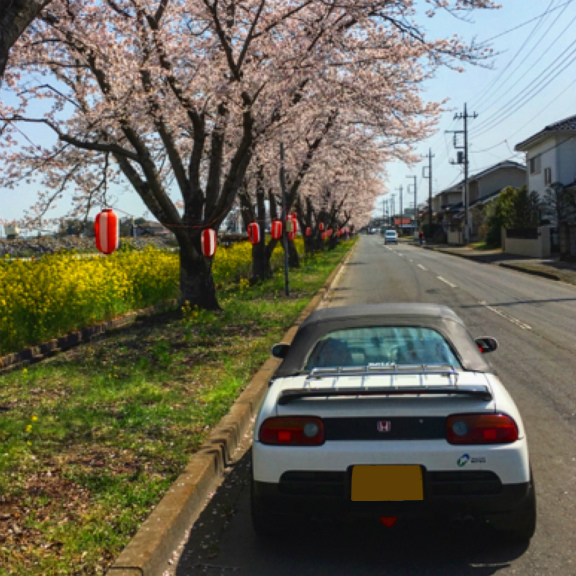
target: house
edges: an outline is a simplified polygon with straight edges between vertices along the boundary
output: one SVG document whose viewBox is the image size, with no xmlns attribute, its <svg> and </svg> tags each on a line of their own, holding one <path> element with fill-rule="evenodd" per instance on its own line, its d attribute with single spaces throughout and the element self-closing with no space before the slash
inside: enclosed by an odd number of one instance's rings
<svg viewBox="0 0 576 576">
<path fill-rule="evenodd" d="M 149 221 L 142 219 L 137 219 L 134 223 L 134 236 L 143 236 L 148 237 L 152 236 L 159 237 L 167 237 L 172 235 L 172 232 L 161 224 L 157 222 L 153 221 Z"/>
<path fill-rule="evenodd" d="M 525 152 L 528 169 L 527 178 L 527 190 L 537 192 L 544 206 L 543 214 L 551 223 L 548 232 L 551 237 L 551 251 L 559 251 L 562 259 L 571 260 L 576 260 L 576 221 L 573 212 L 568 212 L 561 207 L 563 203 L 556 202 L 546 193 L 559 183 L 562 192 L 576 194 L 576 114 L 549 125 L 516 145 L 515 150 Z"/>
<path fill-rule="evenodd" d="M 478 237 L 479 227 L 483 219 L 479 218 L 488 202 L 498 196 L 502 190 L 509 186 L 520 188 L 526 184 L 526 167 L 516 162 L 510 161 L 503 161 L 468 177 L 468 213 L 469 237 L 472 241 Z M 442 191 L 433 198 L 433 211 L 441 220 L 448 239 L 448 243 L 459 244 L 463 242 L 464 200 L 464 180 Z"/>
<path fill-rule="evenodd" d="M 536 191 L 544 201 L 546 190 L 552 184 L 557 182 L 565 186 L 576 184 L 576 115 L 569 117 L 547 126 L 542 130 L 514 146 L 516 151 L 526 152 L 526 164 L 528 168 L 526 185 L 529 191 Z"/>
</svg>

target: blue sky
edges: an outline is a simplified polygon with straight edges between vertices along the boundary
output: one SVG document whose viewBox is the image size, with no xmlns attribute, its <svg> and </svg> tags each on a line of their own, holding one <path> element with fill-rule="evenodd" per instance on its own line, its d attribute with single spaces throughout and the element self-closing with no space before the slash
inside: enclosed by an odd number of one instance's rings
<svg viewBox="0 0 576 576">
<path fill-rule="evenodd" d="M 495 52 L 489 67 L 467 66 L 465 72 L 459 73 L 445 69 L 426 84 L 425 98 L 429 100 L 449 99 L 436 134 L 417 146 L 417 152 L 425 158 L 431 148 L 433 155 L 433 194 L 463 179 L 462 165 L 450 164 L 457 158 L 450 131 L 463 129 L 462 121 L 453 117 L 462 112 L 465 103 L 469 114 L 477 114 L 476 118 L 469 120 L 469 172 L 473 174 L 507 159 L 524 162 L 524 155 L 513 152 L 515 145 L 551 123 L 576 114 L 576 41 L 573 32 L 576 28 L 576 0 L 501 0 L 502 9 L 494 11 L 474 11 L 466 22 L 447 15 L 424 21 L 431 35 L 441 37 L 457 33 L 468 41 L 474 38 L 477 43 L 490 42 Z M 395 193 L 395 207 L 399 210 L 399 186 L 403 187 L 403 201 L 405 208 L 413 203 L 412 175 L 416 176 L 419 204 L 428 198 L 428 180 L 422 177 L 422 169 L 428 160 L 410 167 L 398 162 L 390 165 L 386 182 L 388 194 L 379 198 L 375 207 L 375 214 L 381 214 L 385 200 Z M 28 186 L 15 191 L 0 190 L 0 219 L 21 218 L 25 209 L 34 203 L 35 186 Z M 116 207 L 125 213 L 137 216 L 146 215 L 146 208 L 137 195 L 127 188 L 116 192 Z"/>
<path fill-rule="evenodd" d="M 516 144 L 541 130 L 547 125 L 576 114 L 576 0 L 500 0 L 502 9 L 494 11 L 477 11 L 471 14 L 469 22 L 457 21 L 452 17 L 445 16 L 429 24 L 429 30 L 437 35 L 450 35 L 455 29 L 461 37 L 469 41 L 473 38 L 479 43 L 490 41 L 495 53 L 489 69 L 469 65 L 462 74 L 443 69 L 427 86 L 426 96 L 431 100 L 449 98 L 448 111 L 443 114 L 436 134 L 419 145 L 416 150 L 427 160 L 410 168 L 400 162 L 389 165 L 387 184 L 388 194 L 379 198 L 374 214 L 381 215 L 384 202 L 394 194 L 395 209 L 399 210 L 399 187 L 403 187 L 403 203 L 405 207 L 414 203 L 412 174 L 417 177 L 418 203 L 423 203 L 428 197 L 428 180 L 422 177 L 422 167 L 428 164 L 427 156 L 430 149 L 433 155 L 433 195 L 463 179 L 463 165 L 451 164 L 456 158 L 452 130 L 463 130 L 463 121 L 454 119 L 455 114 L 462 114 L 465 103 L 470 115 L 476 113 L 477 117 L 469 120 L 469 174 L 475 174 L 505 159 L 524 163 L 524 155 L 513 150 Z"/>
</svg>

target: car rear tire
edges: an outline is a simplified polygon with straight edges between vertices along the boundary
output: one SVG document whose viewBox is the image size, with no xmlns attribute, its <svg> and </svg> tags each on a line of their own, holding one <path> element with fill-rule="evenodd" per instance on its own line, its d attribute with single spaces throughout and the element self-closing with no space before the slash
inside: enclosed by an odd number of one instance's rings
<svg viewBox="0 0 576 576">
<path fill-rule="evenodd" d="M 504 516 L 493 519 L 491 523 L 496 531 L 508 540 L 518 542 L 524 542 L 528 541 L 533 537 L 536 527 L 537 512 L 535 488 L 533 479 L 531 474 L 530 490 L 527 497 L 522 506 L 517 510 Z"/>
</svg>

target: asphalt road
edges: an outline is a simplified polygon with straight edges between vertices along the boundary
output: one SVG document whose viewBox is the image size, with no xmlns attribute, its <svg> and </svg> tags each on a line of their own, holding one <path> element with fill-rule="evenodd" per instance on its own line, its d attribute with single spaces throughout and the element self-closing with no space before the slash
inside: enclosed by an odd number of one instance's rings
<svg viewBox="0 0 576 576">
<path fill-rule="evenodd" d="M 170 575 L 247 576 L 337 576 L 362 575 L 411 576 L 422 575 L 463 576 L 469 575 L 576 576 L 576 287 L 403 244 L 384 246 L 380 236 L 363 236 L 325 305 L 331 306 L 376 302 L 433 302 L 449 305 L 464 319 L 474 336 L 495 335 L 501 347 L 489 358 L 518 404 L 526 424 L 538 498 L 538 529 L 528 548 L 502 543 L 493 535 L 470 525 L 398 525 L 391 530 L 375 524 L 303 525 L 300 530 L 273 544 L 258 541 L 251 528 L 249 509 L 249 449 L 232 470 L 176 554 Z"/>
</svg>

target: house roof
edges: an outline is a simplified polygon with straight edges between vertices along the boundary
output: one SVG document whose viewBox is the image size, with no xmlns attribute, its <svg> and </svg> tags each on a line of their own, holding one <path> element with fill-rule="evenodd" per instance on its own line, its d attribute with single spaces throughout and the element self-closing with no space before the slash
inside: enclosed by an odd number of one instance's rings
<svg viewBox="0 0 576 576">
<path fill-rule="evenodd" d="M 468 177 L 468 182 L 478 180 L 499 169 L 515 168 L 526 172 L 526 166 L 517 162 L 507 160 L 498 163 L 482 171 Z M 449 188 L 445 189 L 436 195 L 437 196 L 447 193 L 461 192 L 464 185 L 464 181 L 463 179 Z"/>
<path fill-rule="evenodd" d="M 561 135 L 565 134 L 567 135 L 576 134 L 576 115 L 573 115 L 557 122 L 551 124 L 547 126 L 542 130 L 519 143 L 515 145 L 515 150 L 520 151 L 526 151 L 538 143 L 553 135 Z"/>
<path fill-rule="evenodd" d="M 498 197 L 501 192 L 501 190 L 499 189 L 471 203 L 470 202 L 469 208 L 471 208 L 478 205 L 482 205 L 487 203 L 493 199 L 497 197 Z"/>
</svg>

